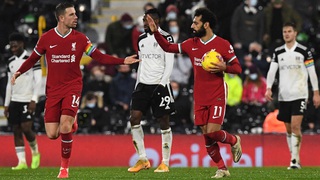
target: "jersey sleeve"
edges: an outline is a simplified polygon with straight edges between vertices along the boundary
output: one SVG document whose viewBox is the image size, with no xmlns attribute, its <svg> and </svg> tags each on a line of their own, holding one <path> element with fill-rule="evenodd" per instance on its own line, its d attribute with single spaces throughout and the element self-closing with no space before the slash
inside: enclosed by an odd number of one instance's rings
<svg viewBox="0 0 320 180">
<path fill-rule="evenodd" d="M 172 43 L 171 43 L 161 35 L 159 31 L 157 31 L 155 32 L 154 33 L 155 38 L 163 50 L 167 52 L 178 53 L 179 53 L 179 51 L 178 44 Z"/>
<path fill-rule="evenodd" d="M 42 35 L 38 41 L 34 49 L 34 53 L 35 52 L 40 56 L 44 55 L 46 51 L 45 41 L 46 43 L 45 38 L 47 36 L 43 35 Z"/>
</svg>

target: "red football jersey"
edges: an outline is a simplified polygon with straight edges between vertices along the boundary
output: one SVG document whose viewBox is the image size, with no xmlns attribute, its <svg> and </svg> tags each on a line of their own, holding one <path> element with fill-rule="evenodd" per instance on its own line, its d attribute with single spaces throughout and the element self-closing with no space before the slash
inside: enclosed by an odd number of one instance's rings
<svg viewBox="0 0 320 180">
<path fill-rule="evenodd" d="M 45 57 L 47 65 L 47 73 L 46 94 L 49 96 L 57 96 L 61 97 L 68 92 L 72 91 L 81 93 L 82 87 L 82 74 L 80 68 L 80 61 L 82 57 L 84 52 L 89 55 L 95 50 L 90 41 L 85 35 L 75 30 L 71 29 L 69 33 L 63 36 L 54 28 L 44 34 L 39 40 L 34 50 L 39 56 L 45 54 Z"/>
<path fill-rule="evenodd" d="M 224 62 L 238 61 L 234 52 L 233 48 L 228 41 L 218 36 L 214 35 L 211 39 L 204 43 L 200 38 L 192 38 L 188 39 L 181 44 L 181 50 L 187 54 L 188 54 L 193 65 L 194 71 L 194 98 L 195 104 L 200 105 L 211 105 L 217 101 L 226 101 L 227 96 L 227 86 L 224 81 L 222 73 L 211 73 L 203 69 L 201 65 L 201 60 L 204 54 L 208 52 L 213 49 L 220 53 L 223 58 Z"/>
</svg>

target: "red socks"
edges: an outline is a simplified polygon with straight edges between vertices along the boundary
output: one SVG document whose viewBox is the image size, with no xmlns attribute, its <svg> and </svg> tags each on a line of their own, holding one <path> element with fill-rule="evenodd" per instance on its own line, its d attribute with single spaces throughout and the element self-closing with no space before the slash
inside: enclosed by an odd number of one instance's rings
<svg viewBox="0 0 320 180">
<path fill-rule="evenodd" d="M 212 140 L 205 135 L 204 134 L 205 139 L 207 152 L 208 154 L 215 163 L 217 164 L 219 170 L 220 169 L 227 169 L 221 156 L 220 151 L 219 144 L 218 146 L 217 142 L 212 141 Z"/>
<path fill-rule="evenodd" d="M 224 143 L 230 144 L 232 147 L 237 141 L 237 140 L 235 136 L 230 134 L 227 132 L 223 130 L 220 130 L 218 131 L 206 134 L 203 136 L 207 136 L 213 141 Z"/>
<path fill-rule="evenodd" d="M 71 155 L 72 145 L 73 140 L 72 138 L 72 134 L 71 132 L 69 133 L 65 133 L 67 134 L 60 133 L 61 137 L 61 167 L 64 168 L 68 168 L 69 166 L 69 159 Z"/>
</svg>

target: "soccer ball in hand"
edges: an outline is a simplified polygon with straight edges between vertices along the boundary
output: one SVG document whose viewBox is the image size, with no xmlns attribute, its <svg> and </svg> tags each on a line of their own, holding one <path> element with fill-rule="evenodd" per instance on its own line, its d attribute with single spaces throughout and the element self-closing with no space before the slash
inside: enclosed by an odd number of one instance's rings
<svg viewBox="0 0 320 180">
<path fill-rule="evenodd" d="M 203 55 L 201 63 L 204 70 L 209 71 L 209 67 L 214 67 L 214 65 L 210 62 L 216 63 L 220 61 L 222 57 L 221 56 L 219 53 L 214 50 L 212 50 L 208 52 Z"/>
</svg>

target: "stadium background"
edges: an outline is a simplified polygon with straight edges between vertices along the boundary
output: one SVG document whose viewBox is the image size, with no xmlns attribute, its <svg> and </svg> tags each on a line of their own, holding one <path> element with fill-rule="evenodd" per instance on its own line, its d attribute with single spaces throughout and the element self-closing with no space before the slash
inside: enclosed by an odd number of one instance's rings
<svg viewBox="0 0 320 180">
<path fill-rule="evenodd" d="M 75 139 L 72 166 L 129 166 L 133 164 L 135 158 L 136 158 L 130 135 L 112 134 L 114 135 L 88 135 L 76 134 Z M 134 19 L 141 15 L 143 5 L 147 2 L 151 2 L 157 5 L 162 2 L 159 0 L 93 0 L 89 1 L 83 0 L 74 0 L 79 14 L 79 24 L 78 29 L 85 33 L 91 40 L 97 44 L 104 41 L 105 31 L 108 24 L 117 20 L 125 12 L 129 12 Z M 289 155 L 284 134 L 252 134 L 242 134 L 243 141 L 243 156 L 241 161 L 234 165 L 230 159 L 230 148 L 221 144 L 221 151 L 228 166 L 239 167 L 283 166 L 288 166 L 287 159 L 289 159 Z M 14 26 L 16 27 L 27 36 L 27 46 L 30 50 L 37 41 L 39 35 L 49 29 L 55 26 L 56 22 L 51 12 L 59 0 L 46 0 L 42 1 L 30 0 L 22 0 L 16 8 L 25 13 L 20 13 L 17 21 L 14 21 Z M 172 154 L 170 163 L 174 167 L 205 167 L 209 166 L 207 153 L 203 147 L 203 137 L 197 133 L 190 135 L 174 134 Z M 0 107 L 0 123 L 1 127 L 0 134 L 0 166 L 15 166 L 15 155 L 12 135 L 6 124 L 6 120 L 3 116 L 3 107 Z M 320 149 L 319 143 L 320 135 L 316 134 L 308 135 L 303 135 L 303 141 L 301 149 L 301 163 L 305 166 L 320 166 L 320 156 L 313 156 Z M 42 153 L 42 166 L 59 166 L 57 159 L 59 156 L 59 141 L 52 141 L 46 138 L 40 131 L 38 140 L 40 152 Z M 160 135 L 146 135 L 145 140 L 148 156 L 155 165 L 160 161 L 161 153 L 160 145 L 161 139 Z M 1 52 L 1 64 L 8 53 L 7 45 Z M 82 65 L 86 65 L 91 59 L 87 57 L 83 57 Z M 4 81 L 3 74 L 3 70 L 4 64 L 1 65 L 1 81 Z M 7 37 L 0 36 L 2 42 L 6 42 Z M 196 4 L 197 1 L 190 0 L 190 4 Z M 267 3 L 267 0 L 261 0 L 260 3 Z M 30 158 L 30 152 L 27 150 L 27 157 Z M 44 69 L 44 80 L 45 78 L 45 67 Z M 30 163 L 30 159 L 26 160 Z"/>
</svg>

